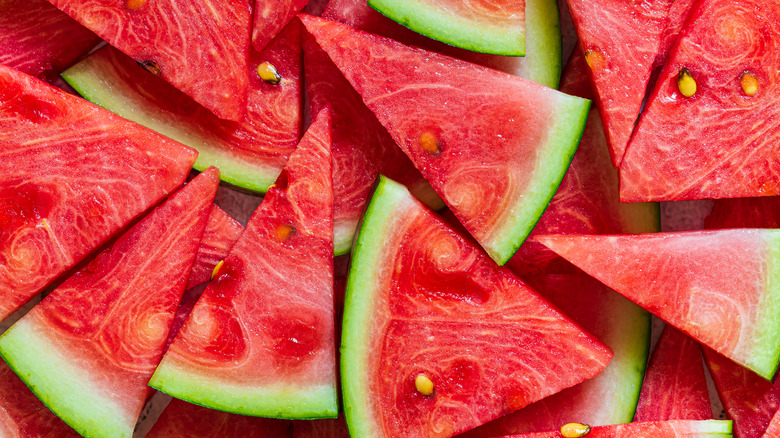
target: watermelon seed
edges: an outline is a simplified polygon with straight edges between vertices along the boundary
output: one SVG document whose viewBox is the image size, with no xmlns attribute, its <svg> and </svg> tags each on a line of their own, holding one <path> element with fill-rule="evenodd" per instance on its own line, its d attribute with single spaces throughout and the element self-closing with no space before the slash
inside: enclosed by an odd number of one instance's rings
<svg viewBox="0 0 780 438">
<path fill-rule="evenodd" d="M 281 225 L 276 228 L 275 233 L 276 237 L 279 241 L 283 242 L 287 240 L 294 234 L 296 230 L 294 226 L 290 225 Z"/>
<path fill-rule="evenodd" d="M 211 276 L 212 281 L 216 276 L 217 276 L 220 269 L 224 264 L 224 260 L 220 260 L 216 265 L 213 270 Z"/>
<path fill-rule="evenodd" d="M 568 423 L 561 427 L 560 431 L 563 437 L 568 438 L 578 438 L 583 437 L 589 434 L 591 429 L 589 425 L 581 423 Z"/>
<path fill-rule="evenodd" d="M 420 140 L 420 145 L 423 150 L 428 153 L 434 155 L 439 155 L 441 152 L 441 147 L 439 142 L 435 135 L 429 132 L 422 133 Z"/>
<path fill-rule="evenodd" d="M 678 88 L 681 94 L 686 97 L 692 97 L 696 93 L 697 89 L 697 84 L 691 73 L 687 68 L 684 67 L 679 71 L 677 85 L 678 83 Z"/>
<path fill-rule="evenodd" d="M 140 66 L 149 72 L 155 75 L 155 76 L 159 76 L 161 73 L 161 69 L 155 62 L 146 60 L 148 61 L 141 61 L 137 62 L 139 66 Z"/>
<path fill-rule="evenodd" d="M 419 393 L 425 396 L 429 396 L 433 395 L 434 391 L 434 384 L 430 378 L 424 374 L 418 374 L 415 379 L 415 387 Z"/>
<path fill-rule="evenodd" d="M 257 73 L 260 78 L 267 83 L 274 85 L 278 85 L 281 81 L 282 78 L 275 67 L 271 64 L 267 62 L 263 62 L 257 66 Z"/>
<path fill-rule="evenodd" d="M 598 52 L 594 50 L 588 50 L 585 54 L 585 59 L 587 63 L 591 70 L 599 68 L 603 65 L 604 59 L 603 55 Z"/>
<path fill-rule="evenodd" d="M 744 92 L 747 96 L 751 96 L 755 95 L 758 90 L 758 82 L 755 76 L 748 72 L 744 72 L 741 77 L 741 86 Z"/>
<path fill-rule="evenodd" d="M 138 10 L 146 4 L 146 0 L 127 0 L 126 3 L 126 8 L 132 11 Z"/>
</svg>

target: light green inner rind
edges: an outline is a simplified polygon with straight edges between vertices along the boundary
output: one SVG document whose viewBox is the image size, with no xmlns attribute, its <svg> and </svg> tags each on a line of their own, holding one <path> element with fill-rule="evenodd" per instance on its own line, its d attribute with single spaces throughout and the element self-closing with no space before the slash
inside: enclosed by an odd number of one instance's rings
<svg viewBox="0 0 780 438">
<path fill-rule="evenodd" d="M 0 337 L 0 353 L 8 364 L 41 401 L 70 426 L 83 436 L 100 438 L 121 437 L 130 438 L 137 419 L 127 420 L 128 413 L 123 411 L 112 399 L 104 396 L 104 391 L 96 387 L 89 377 L 90 368 L 78 363 L 79 358 L 69 357 L 66 352 L 59 351 L 56 344 L 47 338 L 47 327 L 36 327 L 28 316 L 17 322 Z"/>
<path fill-rule="evenodd" d="M 557 0 L 526 0 L 526 55 L 522 60 L 518 75 L 548 87 L 558 89 L 562 73 L 562 41 L 560 23 L 560 14 Z"/>
<path fill-rule="evenodd" d="M 281 168 L 277 169 L 270 166 L 261 166 L 240 160 L 226 150 L 230 145 L 224 144 L 216 137 L 211 137 L 200 132 L 195 132 L 178 124 L 176 120 L 171 120 L 166 114 L 159 112 L 134 90 L 117 80 L 118 76 L 110 62 L 104 58 L 105 51 L 97 51 L 61 74 L 64 80 L 86 99 L 120 116 L 135 122 L 195 149 L 199 152 L 194 168 L 201 171 L 211 166 L 219 167 L 221 180 L 246 190 L 258 193 L 265 193 L 281 172 Z"/>
<path fill-rule="evenodd" d="M 750 355 L 745 366 L 754 371 L 761 376 L 768 380 L 772 380 L 780 361 L 780 230 L 762 230 L 766 237 L 767 257 L 766 287 L 755 324 L 755 328 Z"/>
<path fill-rule="evenodd" d="M 510 26 L 500 24 L 492 25 L 482 20 L 476 20 L 472 17 L 443 12 L 434 2 L 407 0 L 369 0 L 368 5 L 394 21 L 416 32 L 445 43 L 469 50 L 500 55 L 519 56 L 524 56 L 526 40 L 524 32 Z"/>
<path fill-rule="evenodd" d="M 708 437 L 718 437 L 722 436 L 731 438 L 733 425 L 731 420 L 702 420 L 695 422 L 697 426 L 694 431 L 704 434 Z"/>
<path fill-rule="evenodd" d="M 215 376 L 195 372 L 178 367 L 173 361 L 166 360 L 157 369 L 149 383 L 150 386 L 174 397 L 209 408 L 242 415 L 289 419 L 306 419 L 335 418 L 338 413 L 338 398 L 335 386 L 329 385 L 299 385 L 293 382 L 287 384 L 281 383 L 259 387 L 250 387 L 227 383 Z"/>
<path fill-rule="evenodd" d="M 528 178 L 529 183 L 523 195 L 510 210 L 505 213 L 495 232 L 481 243 L 483 247 L 493 260 L 500 265 L 504 265 L 516 252 L 531 232 L 554 196 L 569 166 L 578 146 L 584 130 L 590 107 L 590 100 L 557 93 L 556 111 L 557 117 L 549 126 L 547 139 L 538 149 L 539 159 L 535 166 L 533 175 Z"/>
</svg>

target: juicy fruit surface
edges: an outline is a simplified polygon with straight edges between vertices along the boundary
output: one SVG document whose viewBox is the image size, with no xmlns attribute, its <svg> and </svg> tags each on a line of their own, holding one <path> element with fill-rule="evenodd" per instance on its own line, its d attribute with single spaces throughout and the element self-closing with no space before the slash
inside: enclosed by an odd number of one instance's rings
<svg viewBox="0 0 780 438">
<path fill-rule="evenodd" d="M 4 319 L 54 279 L 72 267 L 94 249 L 184 181 L 197 155 L 194 151 L 12 69 L 0 66 L 0 187 L 0 320 Z"/>
<path fill-rule="evenodd" d="M 621 437 L 644 438 L 704 438 L 708 437 L 717 438 L 731 438 L 732 426 L 731 421 L 715 420 L 697 421 L 673 420 L 601 426 L 592 428 L 586 436 L 590 438 L 610 438 Z M 509 436 L 503 438 L 562 438 L 562 434 L 558 431 L 552 432 L 534 433 Z"/>
<path fill-rule="evenodd" d="M 223 210 L 216 205 L 212 208 L 198 251 L 185 289 L 189 289 L 210 279 L 216 265 L 228 255 L 229 251 L 238 239 L 244 228 L 241 224 L 231 217 Z"/>
<path fill-rule="evenodd" d="M 586 100 L 572 97 L 525 80 L 430 52 L 409 47 L 385 38 L 361 32 L 344 25 L 310 16 L 302 16 L 305 25 L 399 145 L 465 227 L 500 265 L 505 263 L 517 249 L 530 231 L 560 182 L 582 133 L 589 104 Z M 468 129 L 463 130 L 462 120 L 471 120 Z M 475 107 L 479 107 L 479 121 L 474 120 Z"/>
<path fill-rule="evenodd" d="M 714 205 L 710 214 L 705 220 L 704 229 L 735 228 L 739 227 L 750 228 L 780 228 L 780 197 L 770 196 L 757 198 L 739 198 L 721 199 L 714 201 Z"/>
<path fill-rule="evenodd" d="M 698 2 L 686 27 L 662 72 L 640 120 L 621 167 L 621 199 L 625 201 L 662 200 L 763 196 L 780 194 L 780 168 L 777 159 L 780 131 L 773 121 L 780 112 L 778 97 L 780 74 L 773 66 L 780 55 L 780 20 L 780 3 L 752 0 L 736 3 L 726 0 Z M 691 97 L 682 96 L 676 80 L 684 67 L 697 83 L 697 92 Z M 740 84 L 745 74 L 757 79 L 758 88 L 754 95 L 747 95 Z"/>
<path fill-rule="evenodd" d="M 666 26 L 662 35 L 658 53 L 654 67 L 662 67 L 667 60 L 670 53 L 680 34 L 684 28 L 687 19 L 697 0 L 673 0 L 668 12 Z"/>
<path fill-rule="evenodd" d="M 262 51 L 266 46 L 303 8 L 308 2 L 308 0 L 256 0 L 252 30 L 252 44 L 256 51 Z"/>
<path fill-rule="evenodd" d="M 462 432 L 591 377 L 602 370 L 611 356 L 608 349 L 559 313 L 505 268 L 499 268 L 469 240 L 447 227 L 397 183 L 381 178 L 368 209 L 356 243 L 347 290 L 341 364 L 346 418 L 353 436 L 377 436 L 444 437 Z M 420 374 L 434 382 L 433 395 L 424 395 L 417 390 L 415 381 Z"/>
<path fill-rule="evenodd" d="M 90 0 L 50 0 L 51 3 L 87 27 L 109 43 L 137 61 L 143 63 L 177 88 L 223 119 L 239 120 L 245 111 L 247 88 L 247 65 L 252 7 L 249 0 L 236 0 L 221 2 L 198 0 L 181 3 L 174 0 L 138 1 Z"/>
</svg>

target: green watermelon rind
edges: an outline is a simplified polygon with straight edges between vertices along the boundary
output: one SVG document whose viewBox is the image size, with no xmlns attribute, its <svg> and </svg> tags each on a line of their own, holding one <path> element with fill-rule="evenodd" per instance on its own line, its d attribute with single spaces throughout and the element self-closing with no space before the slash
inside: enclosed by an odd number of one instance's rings
<svg viewBox="0 0 780 438">
<path fill-rule="evenodd" d="M 759 305 L 760 312 L 755 323 L 756 331 L 749 357 L 746 362 L 745 366 L 764 378 L 771 381 L 780 363 L 780 315 L 780 230 L 767 230 L 766 238 L 767 252 L 767 273 L 765 289 L 766 291 L 762 298 L 763 302 Z"/>
<path fill-rule="evenodd" d="M 492 26 L 486 23 L 476 23 L 469 17 L 444 13 L 431 2 L 422 2 L 411 0 L 368 0 L 368 5 L 394 21 L 416 32 L 442 42 L 465 49 L 485 53 L 512 56 L 525 56 L 526 40 L 525 33 L 511 27 L 499 25 Z"/>
<path fill-rule="evenodd" d="M 557 0 L 526 0 L 526 20 L 527 50 L 523 68 L 525 72 L 519 75 L 530 80 L 555 89 L 559 87 L 563 68 L 562 59 L 562 41 L 560 19 L 560 13 Z"/>
<path fill-rule="evenodd" d="M 89 378 L 89 370 L 79 366 L 78 361 L 58 349 L 58 344 L 47 339 L 47 328 L 38 326 L 27 318 L 22 318 L 0 337 L 0 354 L 14 371 L 45 405 L 77 432 L 86 437 L 104 438 L 132 436 L 136 420 L 120 421 L 127 414 L 109 398 L 100 396 L 101 392 Z"/>
<path fill-rule="evenodd" d="M 699 421 L 684 421 L 685 424 L 695 424 L 696 427 L 691 427 L 687 430 L 690 432 L 698 432 L 704 434 L 709 437 L 732 437 L 733 429 L 733 422 L 730 420 L 701 420 Z"/>
</svg>

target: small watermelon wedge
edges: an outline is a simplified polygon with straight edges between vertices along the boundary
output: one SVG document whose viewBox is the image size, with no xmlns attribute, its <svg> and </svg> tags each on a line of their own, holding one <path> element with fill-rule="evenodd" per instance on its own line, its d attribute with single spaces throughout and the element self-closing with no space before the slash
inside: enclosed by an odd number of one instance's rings
<svg viewBox="0 0 780 438">
<path fill-rule="evenodd" d="M 218 169 L 211 168 L 200 175 L 125 233 L 87 265 L 64 282 L 0 337 L 0 354 L 14 371 L 47 406 L 79 433 L 87 437 L 131 437 L 149 391 L 147 384 L 162 355 L 165 342 L 206 224 L 219 181 Z"/>
<path fill-rule="evenodd" d="M 736 3 L 728 0 L 697 1 L 685 28 L 661 73 L 638 124 L 620 169 L 621 199 L 626 202 L 654 200 L 672 200 L 770 196 L 780 194 L 780 163 L 777 159 L 780 148 L 780 130 L 774 120 L 780 116 L 779 93 L 780 74 L 774 66 L 780 58 L 780 3 L 773 1 L 747 0 Z"/>
<path fill-rule="evenodd" d="M 218 206 L 214 205 L 212 209 L 204 232 L 198 250 L 186 287 L 188 289 L 210 280 L 216 265 L 226 257 L 232 247 L 238 239 L 244 228 L 241 224 L 230 216 Z"/>
<path fill-rule="evenodd" d="M 244 231 L 200 298 L 151 379 L 150 386 L 181 399 L 215 409 L 246 415 L 285 418 L 308 418 L 335 417 L 338 412 L 336 381 L 336 356 L 333 287 L 332 206 L 330 138 L 330 115 L 326 110 L 315 119 L 278 179 L 253 215 Z"/>
<path fill-rule="evenodd" d="M 247 98 L 247 67 L 252 9 L 251 0 L 234 0 L 222 2 L 212 2 L 208 0 L 193 0 L 183 3 L 172 0 L 133 0 L 118 2 L 114 0 L 48 0 L 55 6 L 142 65 L 151 72 L 161 77 L 221 118 L 237 121 L 244 115 Z"/>
<path fill-rule="evenodd" d="M 504 264 L 516 251 L 535 224 L 561 181 L 582 134 L 589 107 L 587 100 L 566 95 L 526 80 L 356 30 L 348 26 L 308 15 L 301 15 L 304 25 L 342 72 L 397 143 L 465 227 L 497 263 Z M 469 120 L 468 127 L 464 129 L 463 120 Z"/>
<path fill-rule="evenodd" d="M 184 182 L 197 155 L 195 151 L 13 69 L 0 65 L 0 199 L 0 321 L 6 318 L 55 279 L 70 269 L 149 208 Z"/>
<path fill-rule="evenodd" d="M 412 197 L 402 185 L 381 176 L 356 240 L 347 287 L 341 353 L 341 377 L 346 417 L 352 437 L 448 437 L 465 431 L 588 379 L 600 372 L 612 356 L 607 347 L 566 318 L 507 269 L 497 267 L 471 240 L 454 231 Z"/>
<path fill-rule="evenodd" d="M 272 41 L 289 22 L 292 21 L 308 2 L 308 0 L 256 0 L 255 5 L 252 32 L 252 45 L 257 52 L 262 51 L 270 41 Z"/>
<path fill-rule="evenodd" d="M 777 246 L 780 242 L 780 230 L 766 229 L 733 229 L 728 230 L 601 236 L 567 236 L 561 235 L 537 236 L 537 240 L 589 274 L 693 338 L 770 380 L 774 375 L 780 359 L 780 321 L 775 316 L 780 309 L 780 268 L 777 264 Z"/>
<path fill-rule="evenodd" d="M 666 326 L 648 365 L 634 420 L 638 422 L 676 420 L 709 420 L 713 418 L 700 347 L 696 342 L 672 326 Z"/>
<path fill-rule="evenodd" d="M 591 428 L 574 422 L 570 427 L 571 432 L 565 435 L 560 431 L 555 431 L 506 436 L 502 438 L 562 438 L 574 436 L 592 438 L 730 438 L 732 434 L 732 422 L 725 420 L 707 420 L 703 421 L 683 420 L 644 422 L 593 427 Z"/>
</svg>

